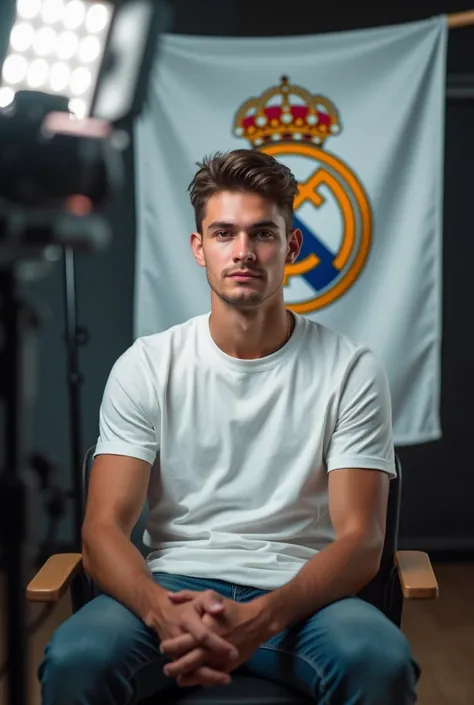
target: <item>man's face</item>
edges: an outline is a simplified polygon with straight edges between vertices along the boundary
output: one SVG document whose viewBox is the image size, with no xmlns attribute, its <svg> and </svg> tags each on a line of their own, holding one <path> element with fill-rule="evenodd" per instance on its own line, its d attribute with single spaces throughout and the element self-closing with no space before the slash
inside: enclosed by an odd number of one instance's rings
<svg viewBox="0 0 474 705">
<path fill-rule="evenodd" d="M 251 192 L 237 192 L 221 191 L 208 200 L 202 227 L 202 236 L 197 233 L 192 234 L 191 243 L 197 263 L 206 268 L 208 282 L 214 293 L 226 303 L 239 307 L 256 306 L 276 295 L 280 296 L 285 265 L 295 260 L 301 247 L 302 237 L 300 230 L 293 230 L 287 235 L 285 221 L 277 205 L 261 196 Z"/>
</svg>

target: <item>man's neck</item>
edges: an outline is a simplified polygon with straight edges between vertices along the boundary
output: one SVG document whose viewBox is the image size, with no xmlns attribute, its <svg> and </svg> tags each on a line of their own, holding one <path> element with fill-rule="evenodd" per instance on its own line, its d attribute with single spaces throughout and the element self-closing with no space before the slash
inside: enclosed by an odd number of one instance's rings
<svg viewBox="0 0 474 705">
<path fill-rule="evenodd" d="M 227 354 L 238 359 L 257 359 L 265 357 L 275 352 L 285 345 L 291 335 L 294 325 L 294 318 L 285 308 L 283 303 L 266 310 L 244 310 L 229 306 L 220 301 L 217 305 L 213 302 L 209 325 L 212 338 L 218 347 Z"/>
</svg>

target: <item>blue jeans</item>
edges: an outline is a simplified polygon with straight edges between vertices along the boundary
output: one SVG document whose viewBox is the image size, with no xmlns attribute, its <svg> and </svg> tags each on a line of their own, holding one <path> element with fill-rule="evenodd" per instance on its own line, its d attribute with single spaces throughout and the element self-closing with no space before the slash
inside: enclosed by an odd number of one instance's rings
<svg viewBox="0 0 474 705">
<path fill-rule="evenodd" d="M 379 610 L 358 598 L 346 598 L 319 610 L 304 622 L 273 637 L 261 646 L 239 671 L 286 685 L 308 695 L 320 705 L 410 705 L 416 701 L 416 684 L 420 673 L 405 636 Z M 57 629 L 47 647 L 39 671 L 43 705 L 126 705 L 169 689 L 176 682 L 163 674 L 162 670 L 167 658 L 160 653 L 157 635 L 123 605 L 106 595 L 100 595 L 76 612 Z M 262 595 L 264 591 L 223 582 L 158 573 L 154 579 L 167 590 L 189 589 L 199 591 L 211 589 L 235 601 L 245 602 Z"/>
</svg>

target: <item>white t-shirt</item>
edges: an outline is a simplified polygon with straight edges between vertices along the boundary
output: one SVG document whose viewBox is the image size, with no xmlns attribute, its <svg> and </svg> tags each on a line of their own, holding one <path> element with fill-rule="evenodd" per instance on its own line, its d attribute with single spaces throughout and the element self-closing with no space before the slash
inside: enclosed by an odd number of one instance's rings
<svg viewBox="0 0 474 705">
<path fill-rule="evenodd" d="M 143 541 L 151 549 L 147 560 L 152 571 L 224 580 L 264 589 L 275 589 L 292 579 L 304 564 L 335 537 L 328 510 L 328 471 L 349 467 L 377 469 L 395 477 L 389 384 L 384 370 L 368 348 L 298 314 L 291 339 L 276 352 L 261 359 L 243 360 L 226 355 L 214 342 L 209 332 L 209 313 L 156 334 L 140 338 L 115 362 L 106 385 L 100 412 L 100 433 L 95 454 L 127 455 L 153 464 L 148 495 L 150 509 Z"/>
</svg>

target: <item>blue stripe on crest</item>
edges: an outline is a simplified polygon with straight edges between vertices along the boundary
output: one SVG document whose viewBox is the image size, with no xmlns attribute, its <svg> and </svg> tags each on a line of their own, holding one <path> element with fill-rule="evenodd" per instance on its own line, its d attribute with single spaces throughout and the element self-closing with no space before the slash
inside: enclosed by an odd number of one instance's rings
<svg viewBox="0 0 474 705">
<path fill-rule="evenodd" d="M 295 216 L 293 226 L 300 229 L 303 234 L 303 244 L 297 261 L 301 260 L 313 253 L 317 255 L 321 262 L 314 268 L 303 275 L 304 279 L 316 290 L 321 290 L 339 276 L 340 272 L 333 264 L 335 253 L 331 252 L 308 227 Z"/>
</svg>

